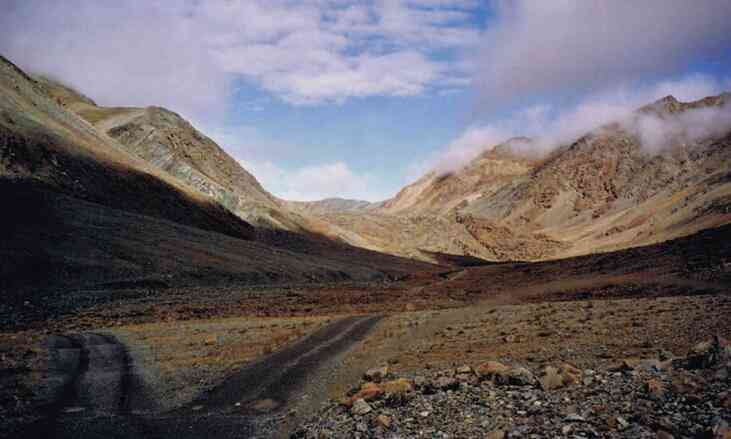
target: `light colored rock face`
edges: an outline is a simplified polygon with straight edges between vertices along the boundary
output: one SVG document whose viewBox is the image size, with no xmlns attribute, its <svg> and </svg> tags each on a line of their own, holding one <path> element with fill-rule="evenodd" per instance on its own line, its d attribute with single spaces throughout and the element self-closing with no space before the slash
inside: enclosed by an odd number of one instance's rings
<svg viewBox="0 0 731 439">
<path fill-rule="evenodd" d="M 131 153 L 165 172 L 200 193 L 213 199 L 241 218 L 259 226 L 295 230 L 303 230 L 305 221 L 300 215 L 292 214 L 261 186 L 254 176 L 245 170 L 216 143 L 198 131 L 184 119 L 175 113 L 160 107 L 130 108 L 99 107 L 91 100 L 60 84 L 47 80 L 41 83 L 48 94 L 116 141 Z"/>
</svg>

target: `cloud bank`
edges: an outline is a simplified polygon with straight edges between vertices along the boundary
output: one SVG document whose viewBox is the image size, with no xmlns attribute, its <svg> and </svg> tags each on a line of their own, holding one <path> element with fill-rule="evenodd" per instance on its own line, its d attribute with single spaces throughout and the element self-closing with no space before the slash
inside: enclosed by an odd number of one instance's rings
<svg viewBox="0 0 731 439">
<path fill-rule="evenodd" d="M 351 97 L 417 95 L 426 91 L 462 87 L 471 81 L 460 54 L 478 44 L 480 32 L 470 20 L 470 11 L 480 4 L 475 0 L 438 1 L 432 0 L 315 0 L 153 1 L 122 0 L 113 2 L 89 0 L 9 0 L 0 15 L 0 51 L 23 68 L 58 78 L 104 104 L 117 105 L 162 105 L 191 116 L 224 109 L 231 80 L 244 80 L 291 104 L 316 104 L 324 102 L 341 102 Z"/>
<path fill-rule="evenodd" d="M 611 122 L 621 122 L 639 138 L 648 151 L 656 152 L 666 146 L 671 139 L 691 141 L 699 139 L 706 135 L 716 135 L 726 133 L 731 127 L 729 123 L 728 105 L 723 108 L 691 111 L 670 118 L 660 119 L 652 115 L 633 116 L 634 112 L 641 107 L 669 95 L 686 102 L 721 93 L 731 89 L 731 79 L 719 80 L 705 75 L 692 75 L 675 81 L 667 80 L 648 86 L 637 88 L 618 86 L 599 93 L 589 95 L 575 106 L 567 108 L 558 108 L 548 105 L 535 105 L 516 112 L 509 117 L 489 123 L 470 126 L 452 142 L 421 165 L 421 169 L 434 169 L 439 172 L 450 172 L 458 170 L 482 152 L 513 137 L 527 136 L 532 138 L 530 153 L 540 156 L 560 146 L 571 142 L 592 130 Z"/>
<path fill-rule="evenodd" d="M 720 60 L 731 43 L 731 2 L 723 0 L 648 0 L 642 1 L 622 0 L 606 1 L 600 0 L 535 2 L 526 0 L 498 1 L 496 24 L 486 32 L 478 70 L 482 103 L 489 106 L 502 105 L 524 96 L 603 89 L 643 77 L 684 73 L 691 62 Z"/>
</svg>

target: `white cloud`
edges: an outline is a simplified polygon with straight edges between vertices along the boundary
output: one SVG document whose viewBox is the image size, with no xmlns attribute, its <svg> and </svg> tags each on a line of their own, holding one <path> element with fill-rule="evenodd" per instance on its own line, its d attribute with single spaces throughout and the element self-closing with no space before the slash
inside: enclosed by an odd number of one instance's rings
<svg viewBox="0 0 731 439">
<path fill-rule="evenodd" d="M 346 164 L 342 162 L 333 162 L 301 167 L 290 170 L 285 169 L 276 165 L 270 161 L 246 161 L 240 160 L 241 165 L 254 174 L 263 186 L 277 196 L 286 200 L 299 201 L 311 201 L 335 197 L 357 199 L 371 201 L 380 201 L 392 195 L 380 190 L 377 179 L 373 175 L 355 172 Z"/>
<path fill-rule="evenodd" d="M 230 79 L 243 78 L 292 104 L 309 104 L 342 101 L 349 98 L 375 95 L 404 96 L 419 94 L 432 87 L 441 88 L 441 81 L 457 78 L 450 87 L 466 85 L 465 72 L 460 68 L 461 53 L 477 43 L 480 32 L 467 20 L 476 2 L 463 0 L 452 3 L 430 0 L 373 0 L 365 2 L 346 0 L 255 0 L 194 2 L 157 0 L 148 2 L 75 0 L 56 2 L 45 0 L 10 1 L 0 16 L 0 51 L 24 68 L 51 74 L 105 104 L 114 105 L 165 105 L 190 117 L 224 110 Z M 445 60 L 444 51 L 453 54 Z"/>
<path fill-rule="evenodd" d="M 491 106 L 500 105 L 518 98 L 539 94 L 594 90 L 609 87 L 647 75 L 665 75 L 685 72 L 689 62 L 701 59 L 707 62 L 717 60 L 731 43 L 731 2 L 724 0 L 648 0 L 639 2 L 631 0 L 588 0 L 582 1 L 562 0 L 543 2 L 518 0 L 498 2 L 496 23 L 486 32 L 479 75 L 484 104 Z"/>
<path fill-rule="evenodd" d="M 485 150 L 516 136 L 527 136 L 534 139 L 530 146 L 536 154 L 546 153 L 559 146 L 573 141 L 590 131 L 613 121 L 627 122 L 648 149 L 656 152 L 671 138 L 697 139 L 707 134 L 717 134 L 727 129 L 728 109 L 723 112 L 708 111 L 690 112 L 686 115 L 668 120 L 662 120 L 648 116 L 630 122 L 629 117 L 636 109 L 671 94 L 681 101 L 692 101 L 724 92 L 731 83 L 729 79 L 721 80 L 697 74 L 674 80 L 666 80 L 643 87 L 616 86 L 588 96 L 578 104 L 570 108 L 559 109 L 546 105 L 537 105 L 518 111 L 509 117 L 486 124 L 478 124 L 469 127 L 441 151 L 431 156 L 420 168 L 433 169 L 444 172 L 457 170 Z"/>
</svg>

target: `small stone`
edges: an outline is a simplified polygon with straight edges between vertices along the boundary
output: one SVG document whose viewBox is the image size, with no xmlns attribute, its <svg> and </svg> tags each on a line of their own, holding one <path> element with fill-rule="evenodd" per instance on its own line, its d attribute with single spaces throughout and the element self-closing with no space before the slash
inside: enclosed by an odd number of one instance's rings
<svg viewBox="0 0 731 439">
<path fill-rule="evenodd" d="M 716 418 L 712 427 L 711 430 L 714 439 L 731 439 L 731 428 L 727 422 L 720 418 Z"/>
<path fill-rule="evenodd" d="M 502 375 L 498 375 L 497 380 L 498 383 L 522 386 L 529 385 L 534 385 L 537 381 L 535 377 L 528 369 L 521 367 L 516 367 L 509 370 Z"/>
<path fill-rule="evenodd" d="M 459 388 L 459 382 L 453 378 L 444 376 L 438 378 L 435 384 L 439 389 L 446 390 L 455 390 Z"/>
<path fill-rule="evenodd" d="M 425 418 L 429 416 L 431 412 L 427 411 L 423 411 L 419 413 L 420 416 Z"/>
<path fill-rule="evenodd" d="M 660 400 L 664 399 L 665 395 L 665 385 L 660 381 L 654 378 L 651 378 L 646 382 L 644 387 L 646 392 L 648 393 L 650 397 L 656 400 Z"/>
<path fill-rule="evenodd" d="M 389 371 L 387 366 L 381 366 L 383 367 L 373 368 L 368 370 L 364 375 L 366 380 L 371 381 L 378 383 L 382 381 L 387 376 Z"/>
<path fill-rule="evenodd" d="M 664 430 L 660 430 L 656 432 L 656 438 L 659 439 L 674 439 L 674 436 L 670 433 Z"/>
<path fill-rule="evenodd" d="M 388 430 L 391 426 L 392 422 L 391 418 L 385 415 L 381 414 L 376 417 L 376 424 L 386 430 Z"/>
<path fill-rule="evenodd" d="M 463 366 L 457 368 L 456 371 L 457 374 L 468 374 L 472 373 L 472 369 L 471 367 L 467 365 L 463 365 Z"/>
<path fill-rule="evenodd" d="M 354 400 L 352 405 L 351 412 L 356 415 L 363 415 L 368 413 L 372 411 L 371 406 L 364 400 L 359 398 Z"/>
<path fill-rule="evenodd" d="M 506 437 L 506 432 L 503 430 L 494 430 L 487 434 L 486 438 L 484 439 L 505 439 Z"/>
<path fill-rule="evenodd" d="M 398 378 L 400 379 L 385 382 L 381 384 L 381 388 L 388 394 L 402 394 L 414 391 L 414 385 L 411 380 L 404 378 Z"/>
<path fill-rule="evenodd" d="M 617 424 L 620 430 L 624 430 L 625 429 L 630 425 L 628 421 L 623 418 L 618 416 L 616 419 Z"/>
<path fill-rule="evenodd" d="M 564 421 L 569 422 L 585 422 L 585 418 L 577 414 L 573 413 L 568 415 L 564 418 Z"/>
<path fill-rule="evenodd" d="M 561 431 L 563 435 L 568 435 L 572 430 L 572 426 L 570 425 L 566 425 L 562 427 Z"/>
<path fill-rule="evenodd" d="M 640 363 L 640 360 L 634 359 L 624 359 L 619 362 L 609 366 L 607 370 L 611 372 L 626 372 L 635 370 Z"/>
<path fill-rule="evenodd" d="M 476 371 L 479 376 L 484 379 L 492 379 L 498 375 L 502 374 L 506 372 L 511 368 L 503 364 L 496 361 L 488 361 L 478 366 Z"/>
<path fill-rule="evenodd" d="M 363 422 L 358 422 L 356 425 L 356 430 L 360 432 L 364 433 L 368 431 L 368 429 L 367 425 Z"/>
<path fill-rule="evenodd" d="M 539 381 L 542 389 L 545 390 L 551 390 L 559 388 L 564 385 L 563 378 L 558 369 L 552 366 L 548 366 L 544 369 L 544 373 L 542 377 Z"/>
</svg>

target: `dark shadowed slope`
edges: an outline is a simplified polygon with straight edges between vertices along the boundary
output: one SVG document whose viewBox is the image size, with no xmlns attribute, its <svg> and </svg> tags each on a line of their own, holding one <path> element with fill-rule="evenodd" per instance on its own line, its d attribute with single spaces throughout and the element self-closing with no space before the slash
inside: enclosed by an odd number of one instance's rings
<svg viewBox="0 0 731 439">
<path fill-rule="evenodd" d="M 1 219 L 0 276 L 3 292 L 51 291 L 68 287 L 153 280 L 164 285 L 195 285 L 228 282 L 259 283 L 348 279 L 369 279 L 401 275 L 426 266 L 401 259 L 353 248 L 314 236 L 304 236 L 284 231 L 258 230 L 213 200 L 128 152 L 114 140 L 49 98 L 36 82 L 4 59 L 0 59 L 0 194 L 7 208 Z"/>
</svg>

